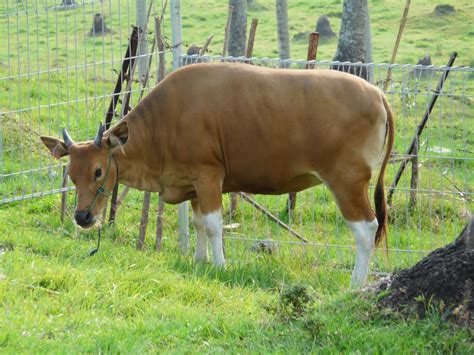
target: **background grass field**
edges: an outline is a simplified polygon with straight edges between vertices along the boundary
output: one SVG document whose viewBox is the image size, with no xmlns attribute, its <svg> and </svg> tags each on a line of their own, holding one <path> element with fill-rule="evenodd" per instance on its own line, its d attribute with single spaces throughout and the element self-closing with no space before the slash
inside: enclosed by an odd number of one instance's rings
<svg viewBox="0 0 474 355">
<path fill-rule="evenodd" d="M 72 221 L 74 196 L 70 193 L 68 215 L 64 225 L 59 224 L 59 195 L 34 200 L 0 205 L 0 347 L 5 352 L 132 352 L 145 351 L 192 352 L 426 352 L 473 353 L 473 332 L 443 322 L 434 305 L 426 320 L 404 319 L 375 309 L 373 302 L 346 291 L 354 258 L 353 241 L 329 192 L 321 186 L 299 195 L 298 206 L 293 216 L 282 215 L 286 196 L 257 199 L 320 247 L 304 248 L 294 243 L 295 239 L 257 213 L 252 207 L 241 202 L 236 218 L 225 223 L 240 222 L 238 229 L 226 230 L 226 251 L 231 264 L 224 270 L 194 264 L 189 257 L 180 256 L 176 247 L 177 223 L 175 207 L 166 206 L 163 249 L 159 254 L 153 250 L 155 220 L 151 218 L 144 252 L 134 250 L 140 217 L 142 194 L 133 191 L 120 211 L 117 224 L 104 230 L 105 237 L 99 254 L 92 258 L 84 257 L 95 244 L 96 230 L 82 231 Z M 13 2 L 0 3 L 0 43 L 6 44 L 0 52 L 0 79 L 0 96 L 0 112 L 14 112 L 1 116 L 3 145 L 1 174 L 38 167 L 50 158 L 37 139 L 40 134 L 58 135 L 60 127 L 67 125 L 77 140 L 91 138 L 104 115 L 125 48 L 136 7 L 124 0 L 98 3 L 66 12 L 46 11 L 12 14 Z M 397 192 L 391 214 L 390 247 L 415 251 L 411 253 L 392 251 L 390 265 L 378 253 L 373 266 L 382 272 L 413 264 L 427 251 L 445 244 L 457 236 L 474 204 L 451 193 L 454 188 L 440 173 L 447 171 L 447 176 L 465 192 L 472 192 L 474 177 L 473 154 L 473 78 L 451 74 L 446 96 L 441 98 L 423 137 L 420 189 L 442 191 L 419 194 L 417 207 L 410 209 L 407 191 Z M 454 1 L 457 13 L 443 18 L 431 15 L 437 1 L 413 1 L 397 62 L 414 64 L 429 51 L 435 65 L 445 65 L 452 50 L 460 53 L 456 64 L 473 66 L 474 6 L 469 0 Z M 182 1 L 184 43 L 201 45 L 209 34 L 215 34 L 209 54 L 220 54 L 227 11 L 226 1 Z M 420 88 L 429 93 L 436 85 L 438 74 L 422 80 L 406 79 L 403 86 L 396 81 L 389 96 L 396 112 L 400 114 L 395 151 L 403 154 L 430 95 L 415 95 Z M 292 58 L 306 58 L 305 33 L 313 30 L 319 14 L 328 14 L 335 33 L 339 32 L 342 1 L 305 1 L 288 1 Z M 402 0 L 369 1 L 372 24 L 374 62 L 389 62 L 403 7 Z M 278 57 L 274 1 L 255 0 L 249 7 L 249 17 L 260 18 L 254 53 L 258 57 Z M 18 193 L 33 191 L 38 183 L 57 188 L 60 179 L 41 172 L 34 175 L 15 176 L 2 181 L 3 195 L 12 188 Z M 302 313 L 287 310 L 283 295 L 297 285 L 304 285 L 311 299 Z M 103 11 L 113 32 L 102 38 L 88 38 L 92 15 Z M 253 239 L 271 238 L 282 243 L 276 255 L 268 256 L 252 253 Z M 318 60 L 332 60 L 338 39 L 320 42 Z M 437 154 L 447 159 L 431 159 L 433 147 L 451 148 L 452 152 Z M 397 165 L 389 166 L 387 185 L 392 179 Z M 401 180 L 401 187 L 409 187 L 409 173 Z M 170 39 L 168 22 L 164 31 Z M 156 206 L 157 198 L 153 195 L 152 206 Z M 77 62 L 85 65 L 73 68 Z"/>
</svg>

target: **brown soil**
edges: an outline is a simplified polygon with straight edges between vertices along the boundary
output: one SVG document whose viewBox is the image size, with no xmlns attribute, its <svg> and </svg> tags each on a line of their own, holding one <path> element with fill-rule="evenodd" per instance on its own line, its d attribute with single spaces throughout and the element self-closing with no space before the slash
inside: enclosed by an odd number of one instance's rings
<svg viewBox="0 0 474 355">
<path fill-rule="evenodd" d="M 474 326 L 474 217 L 471 217 L 471 221 L 464 229 L 460 236 L 452 243 L 431 253 L 412 268 L 398 272 L 381 281 L 376 287 L 376 292 L 382 294 L 378 304 L 383 307 L 388 307 L 396 311 L 413 313 L 414 311 L 422 318 L 431 304 L 443 311 L 443 317 L 453 319 L 463 324 Z"/>
</svg>

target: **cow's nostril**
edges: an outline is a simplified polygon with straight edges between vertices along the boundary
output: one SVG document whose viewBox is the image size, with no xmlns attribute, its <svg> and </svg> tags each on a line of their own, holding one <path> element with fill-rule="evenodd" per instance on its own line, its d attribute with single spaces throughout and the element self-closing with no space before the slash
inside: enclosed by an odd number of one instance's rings
<svg viewBox="0 0 474 355">
<path fill-rule="evenodd" d="M 91 225 L 93 218 L 92 213 L 91 215 L 90 211 L 79 211 L 75 213 L 75 219 L 78 225 L 82 226 L 83 227 L 87 227 Z"/>
</svg>

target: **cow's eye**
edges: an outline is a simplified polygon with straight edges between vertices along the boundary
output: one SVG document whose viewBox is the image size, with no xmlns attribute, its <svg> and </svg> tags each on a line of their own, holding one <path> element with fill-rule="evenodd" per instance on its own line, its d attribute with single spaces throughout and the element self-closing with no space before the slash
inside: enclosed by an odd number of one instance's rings
<svg viewBox="0 0 474 355">
<path fill-rule="evenodd" d="M 102 172 L 100 168 L 98 168 L 95 172 L 95 176 L 96 178 L 100 178 L 102 174 Z"/>
</svg>

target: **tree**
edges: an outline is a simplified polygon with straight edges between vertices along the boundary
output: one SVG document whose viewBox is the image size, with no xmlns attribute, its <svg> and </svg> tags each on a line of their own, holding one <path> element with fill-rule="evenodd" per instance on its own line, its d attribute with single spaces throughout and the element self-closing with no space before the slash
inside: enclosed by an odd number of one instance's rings
<svg viewBox="0 0 474 355">
<path fill-rule="evenodd" d="M 357 62 L 368 63 L 372 62 L 372 55 L 371 34 L 369 13 L 367 0 L 344 0 L 343 7 L 343 11 L 341 21 L 341 26 L 338 45 L 334 61 L 347 62 Z M 336 70 L 346 71 L 370 80 L 369 74 L 365 68 L 344 65 L 334 66 Z"/>
<path fill-rule="evenodd" d="M 229 36 L 228 52 L 230 56 L 236 57 L 245 55 L 246 47 L 246 38 L 247 16 L 247 0 L 229 0 L 229 5 L 234 6 L 230 31 Z"/>
<path fill-rule="evenodd" d="M 278 37 L 279 57 L 282 59 L 290 59 L 290 48 L 288 26 L 288 4 L 287 0 L 276 0 L 276 11 L 277 23 Z"/>
</svg>

